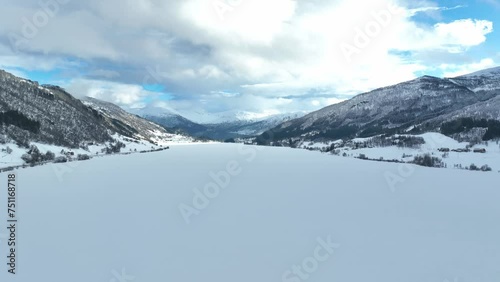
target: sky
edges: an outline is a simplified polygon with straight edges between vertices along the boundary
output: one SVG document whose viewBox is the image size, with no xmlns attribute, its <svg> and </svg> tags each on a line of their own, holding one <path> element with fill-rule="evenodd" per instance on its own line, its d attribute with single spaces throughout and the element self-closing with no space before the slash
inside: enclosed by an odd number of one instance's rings
<svg viewBox="0 0 500 282">
<path fill-rule="evenodd" d="M 77 97 L 89 96 L 115 103 L 128 110 L 146 112 L 174 111 L 188 116 L 194 113 L 209 114 L 247 112 L 263 116 L 284 113 L 313 111 L 349 98 L 357 94 L 427 75 L 452 77 L 500 65 L 500 35 L 495 30 L 500 20 L 500 0 L 449 0 L 445 1 L 395 0 L 162 0 L 27 0 L 23 1 L 3 1 L 0 13 L 0 68 L 20 76 L 44 83 L 60 85 Z"/>
</svg>

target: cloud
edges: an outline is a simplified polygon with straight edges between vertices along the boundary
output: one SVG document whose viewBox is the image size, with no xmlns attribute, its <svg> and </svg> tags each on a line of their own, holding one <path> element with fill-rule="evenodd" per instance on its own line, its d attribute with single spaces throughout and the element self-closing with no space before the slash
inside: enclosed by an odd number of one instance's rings
<svg viewBox="0 0 500 282">
<path fill-rule="evenodd" d="M 21 3 L 13 1 L 4 4 L 0 21 L 0 68 L 49 69 L 55 68 L 76 69 L 80 72 L 71 80 L 66 82 L 70 90 L 79 95 L 93 95 L 119 104 L 125 107 L 139 107 L 151 101 L 161 100 L 160 94 L 144 90 L 143 84 L 161 84 L 174 99 L 167 102 L 175 108 L 205 110 L 215 112 L 235 108 L 256 112 L 314 110 L 361 92 L 415 78 L 417 74 L 438 68 L 449 74 L 473 66 L 452 65 L 472 48 L 483 45 L 493 30 L 493 22 L 484 19 L 462 18 L 445 21 L 423 22 L 415 20 L 419 14 L 437 14 L 462 7 L 444 7 L 428 1 L 387 0 L 359 1 L 338 0 L 334 1 L 254 0 L 227 1 L 223 0 L 142 0 L 90 0 L 82 2 L 71 1 L 49 16 L 46 24 L 37 27 L 36 35 L 12 50 L 12 34 L 23 35 L 27 20 L 33 22 L 34 15 L 46 11 L 34 0 Z M 445 57 L 450 68 L 439 68 Z M 443 52 L 448 56 L 435 56 Z"/>
<path fill-rule="evenodd" d="M 408 9 L 406 12 L 409 16 L 414 16 L 420 13 L 424 13 L 432 18 L 440 20 L 441 18 L 441 14 L 440 16 L 439 12 L 460 9 L 468 7 L 464 5 L 458 5 L 454 7 L 449 7 L 431 6 L 428 4 L 424 6 L 417 8 Z"/>
<path fill-rule="evenodd" d="M 493 31 L 493 23 L 489 21 L 483 20 L 476 20 L 466 19 L 464 20 L 458 20 L 447 24 L 443 23 L 436 24 L 435 27 L 436 36 L 442 40 L 444 44 L 461 47 L 459 46 L 465 47 L 476 46 L 486 41 L 486 37 L 485 36 Z"/>
<path fill-rule="evenodd" d="M 88 75 L 90 77 L 95 77 L 100 78 L 111 79 L 120 77 L 120 73 L 118 71 L 106 70 L 101 69 L 97 69 L 89 72 Z"/>
<path fill-rule="evenodd" d="M 144 98 L 153 99 L 161 94 L 145 90 L 140 86 L 136 85 L 112 82 L 108 81 L 84 79 L 76 79 L 62 86 L 68 91 L 77 97 L 82 98 L 86 96 L 114 103 L 125 108 L 131 109 L 132 108 L 140 108 L 145 106 L 144 102 Z"/>
<path fill-rule="evenodd" d="M 489 58 L 485 58 L 478 62 L 469 64 L 462 65 L 452 64 L 444 64 L 439 67 L 444 73 L 444 77 L 455 77 L 471 73 L 489 68 L 497 66 L 493 59 Z"/>
<path fill-rule="evenodd" d="M 22 55 L 14 53 L 7 46 L 0 44 L 0 68 L 6 69 L 11 68 L 18 68 L 26 70 L 30 70 L 49 71 L 56 69 L 60 69 L 69 68 L 75 69 L 79 67 L 78 62 L 71 61 L 59 56 L 49 56 L 51 55 L 42 56 L 35 54 L 24 54 Z"/>
</svg>

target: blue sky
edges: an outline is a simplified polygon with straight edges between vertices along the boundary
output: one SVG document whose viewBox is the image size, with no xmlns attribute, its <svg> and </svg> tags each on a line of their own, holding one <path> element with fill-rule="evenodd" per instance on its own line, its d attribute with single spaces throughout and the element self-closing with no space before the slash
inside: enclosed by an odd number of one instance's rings
<svg viewBox="0 0 500 282">
<path fill-rule="evenodd" d="M 0 68 L 42 83 L 60 84 L 77 97 L 90 96 L 116 103 L 129 110 L 162 109 L 189 114 L 193 112 L 211 114 L 222 112 L 282 113 L 315 110 L 372 89 L 397 83 L 423 75 L 454 76 L 500 65 L 500 35 L 496 30 L 500 23 L 500 0 L 442 1 L 376 0 L 372 1 L 324 0 L 297 1 L 291 0 L 244 0 L 239 2 L 191 0 L 100 1 L 96 0 L 60 2 L 56 0 L 12 2 L 4 5 L 0 14 Z M 380 22 L 375 15 L 389 16 L 388 22 Z M 361 36 L 367 39 L 359 45 Z M 46 7 L 39 3 L 52 3 Z"/>
<path fill-rule="evenodd" d="M 454 8 L 446 11 L 442 11 L 438 16 L 432 14 L 420 13 L 413 18 L 417 22 L 425 24 L 432 25 L 442 22 L 452 22 L 456 20 L 469 18 L 474 19 L 487 20 L 492 22 L 494 28 L 500 26 L 500 17 L 498 16 L 500 12 L 500 4 L 493 4 L 494 0 L 489 4 L 485 1 L 470 1 L 451 0 L 447 1 L 437 1 L 440 6 Z M 488 34 L 487 39 L 484 43 L 469 49 L 463 56 L 464 63 L 467 63 L 467 60 L 474 61 L 479 61 L 486 56 L 494 57 L 498 58 L 500 42 L 500 33 L 496 32 Z M 444 76 L 444 71 L 437 69 L 432 71 L 421 71 L 417 73 L 420 75 L 428 74 L 441 77 Z"/>
</svg>

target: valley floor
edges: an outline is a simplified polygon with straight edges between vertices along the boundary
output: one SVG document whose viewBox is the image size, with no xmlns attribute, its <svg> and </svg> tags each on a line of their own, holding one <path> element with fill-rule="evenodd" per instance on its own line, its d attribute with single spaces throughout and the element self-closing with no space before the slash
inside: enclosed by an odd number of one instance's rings
<svg viewBox="0 0 500 282">
<path fill-rule="evenodd" d="M 434 169 L 402 164 L 371 162 L 288 148 L 256 147 L 237 144 L 202 144 L 191 146 L 171 146 L 170 150 L 153 153 L 96 158 L 89 161 L 59 164 L 16 170 L 18 186 L 17 275 L 8 274 L 5 262 L 0 265 L 0 281 L 19 282 L 46 281 L 63 282 L 116 281 L 166 281 L 187 282 L 210 281 L 228 282 L 329 281 L 356 282 L 362 281 L 407 282 L 487 282 L 500 280 L 500 175 L 496 173 L 481 173 L 459 170 Z M 0 195 L 0 224 L 7 224 L 6 189 Z M 5 260 L 7 248 L 7 228 L 0 229 L 0 254 Z M 0 185 L 7 187 L 7 173 L 1 173 Z"/>
</svg>

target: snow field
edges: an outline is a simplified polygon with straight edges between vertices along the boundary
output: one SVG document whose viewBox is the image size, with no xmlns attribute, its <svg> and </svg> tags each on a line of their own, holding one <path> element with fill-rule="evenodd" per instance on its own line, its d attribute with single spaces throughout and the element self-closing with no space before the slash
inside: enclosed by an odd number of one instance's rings
<svg viewBox="0 0 500 282">
<path fill-rule="evenodd" d="M 19 185 L 19 267 L 17 276 L 7 276 L 5 265 L 0 267 L 0 281 L 72 281 L 77 282 L 100 281 L 175 281 L 189 282 L 206 281 L 334 281 L 441 282 L 457 277 L 461 281 L 498 281 L 500 277 L 500 228 L 498 221 L 500 214 L 499 174 L 417 167 L 392 189 L 384 176 L 388 173 L 399 174 L 399 164 L 370 162 L 287 148 L 260 148 L 235 144 L 213 144 L 189 146 L 172 146 L 170 150 L 147 154 L 117 155 L 83 162 L 59 179 L 50 165 L 16 171 Z M 178 207 L 182 204 L 191 205 L 196 192 L 215 181 L 211 175 L 226 171 L 229 163 L 238 163 L 241 172 L 230 177 L 227 184 L 198 214 L 192 216 L 188 225 Z M 318 249 L 320 239 L 333 247 L 331 253 Z M 6 174 L 0 174 L 0 183 L 6 183 Z M 4 255 L 6 247 L 2 240 L 0 253 Z M 0 222 L 5 222 L 5 213 L 0 213 Z M 0 210 L 4 210 L 5 201 L 0 201 Z M 53 164 L 58 168 L 66 164 Z"/>
</svg>

